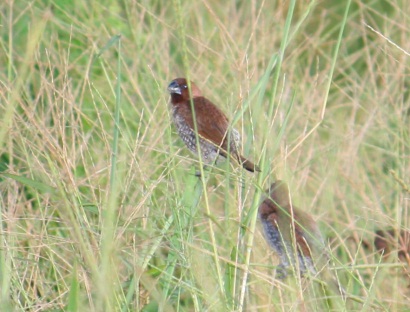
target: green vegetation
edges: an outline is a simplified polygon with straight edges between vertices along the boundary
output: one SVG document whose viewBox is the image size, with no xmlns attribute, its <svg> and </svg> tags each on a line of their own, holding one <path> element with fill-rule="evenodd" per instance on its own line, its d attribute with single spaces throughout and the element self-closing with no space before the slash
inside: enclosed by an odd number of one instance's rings
<svg viewBox="0 0 410 312">
<path fill-rule="evenodd" d="M 410 311 L 410 255 L 400 263 L 396 245 L 391 256 L 382 259 L 373 246 L 376 229 L 410 230 L 410 102 L 409 98 L 410 10 L 406 0 L 343 1 L 133 1 L 17 0 L 0 2 L 0 176 L 0 311 L 325 311 L 329 309 L 355 311 Z M 347 292 L 359 300 L 325 299 L 320 283 L 297 279 L 281 282 L 273 277 L 278 258 L 264 240 L 256 214 L 263 192 L 276 177 L 288 181 L 295 204 L 315 216 L 325 236 L 332 238 L 331 251 L 334 269 Z M 173 78 L 187 76 L 200 87 L 205 95 L 225 111 L 243 136 L 243 154 L 260 165 L 263 173 L 253 175 L 227 162 L 204 171 L 201 180 L 194 175 L 201 165 L 187 150 L 171 125 L 166 87 Z"/>
</svg>

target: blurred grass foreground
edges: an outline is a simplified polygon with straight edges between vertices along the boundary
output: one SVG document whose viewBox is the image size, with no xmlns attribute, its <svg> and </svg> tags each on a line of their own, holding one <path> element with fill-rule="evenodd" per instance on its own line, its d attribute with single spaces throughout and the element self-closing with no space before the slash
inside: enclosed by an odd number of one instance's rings
<svg viewBox="0 0 410 312">
<path fill-rule="evenodd" d="M 406 0 L 350 1 L 222 1 L 111 1 L 9 0 L 0 2 L 0 146 L 0 311 L 330 311 L 410 311 L 409 242 L 399 234 L 409 232 L 410 122 L 409 80 L 410 66 L 410 8 Z M 273 277 L 278 258 L 264 240 L 256 211 L 266 188 L 277 177 L 289 183 L 294 202 L 317 220 L 324 235 L 330 239 L 332 268 L 348 293 L 362 300 L 341 300 L 324 294 L 316 282 L 298 278 L 282 282 Z M 252 175 L 227 162 L 211 168 L 199 179 L 195 174 L 200 162 L 187 151 L 171 123 L 166 86 L 174 77 L 187 76 L 224 111 L 242 135 L 242 153 L 261 165 L 262 173 Z M 389 231 L 389 256 L 382 256 L 374 246 L 377 231 Z"/>
</svg>

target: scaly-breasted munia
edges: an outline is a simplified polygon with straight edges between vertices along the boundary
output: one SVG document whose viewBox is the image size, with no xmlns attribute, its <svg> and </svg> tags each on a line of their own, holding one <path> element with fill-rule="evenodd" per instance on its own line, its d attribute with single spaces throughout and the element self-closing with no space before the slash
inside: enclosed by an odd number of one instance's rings
<svg viewBox="0 0 410 312">
<path fill-rule="evenodd" d="M 374 244 L 376 248 L 376 250 L 383 254 L 384 257 L 387 257 L 396 250 L 398 250 L 398 255 L 399 259 L 410 264 L 410 231 L 402 230 L 398 233 L 397 241 L 395 243 L 395 233 L 394 229 L 389 229 L 385 230 L 376 230 L 376 236 L 374 240 Z"/>
<path fill-rule="evenodd" d="M 277 253 L 280 259 L 280 263 L 277 269 L 277 276 L 281 279 L 285 279 L 289 272 L 298 272 L 302 275 L 308 272 L 314 276 L 319 274 L 322 281 L 326 283 L 335 294 L 339 294 L 345 297 L 346 293 L 333 274 L 328 270 L 329 258 L 326 246 L 317 224 L 309 214 L 295 207 L 292 203 L 288 186 L 284 181 L 276 180 L 266 192 L 270 195 L 259 205 L 259 216 L 263 226 L 266 238 L 269 243 Z"/>
<path fill-rule="evenodd" d="M 277 270 L 278 277 L 283 279 L 287 276 L 288 270 L 293 268 L 296 273 L 297 269 L 296 258 L 297 260 L 300 273 L 303 274 L 308 271 L 315 275 L 320 268 L 316 268 L 319 259 L 321 263 L 327 262 L 327 255 L 324 241 L 316 223 L 307 213 L 296 208 L 292 204 L 288 187 L 285 182 L 279 180 L 272 184 L 267 192 L 269 195 L 262 203 L 259 207 L 259 215 L 265 234 L 267 240 L 277 253 L 281 262 Z"/>
<path fill-rule="evenodd" d="M 246 169 L 252 172 L 261 170 L 256 165 L 242 156 L 239 151 L 240 140 L 240 136 L 238 131 L 230 127 L 229 122 L 226 116 L 219 108 L 206 98 L 202 94 L 198 87 L 192 81 L 190 84 L 190 92 L 188 88 L 188 81 L 184 78 L 176 78 L 169 84 L 168 89 L 171 96 L 172 117 L 177 129 L 179 135 L 191 152 L 198 155 L 197 142 L 193 116 L 192 105 L 194 109 L 202 160 L 206 165 L 214 162 L 218 163 L 222 157 L 224 159 L 228 157 L 228 153 L 242 165 Z"/>
</svg>

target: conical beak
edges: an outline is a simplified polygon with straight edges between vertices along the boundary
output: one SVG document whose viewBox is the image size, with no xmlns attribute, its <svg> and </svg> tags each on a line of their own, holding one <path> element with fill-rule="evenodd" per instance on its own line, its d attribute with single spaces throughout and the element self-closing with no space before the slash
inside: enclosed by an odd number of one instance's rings
<svg viewBox="0 0 410 312">
<path fill-rule="evenodd" d="M 169 85 L 168 88 L 167 88 L 170 94 L 177 94 L 181 95 L 181 89 L 177 82 L 176 81 L 172 81 Z"/>
</svg>

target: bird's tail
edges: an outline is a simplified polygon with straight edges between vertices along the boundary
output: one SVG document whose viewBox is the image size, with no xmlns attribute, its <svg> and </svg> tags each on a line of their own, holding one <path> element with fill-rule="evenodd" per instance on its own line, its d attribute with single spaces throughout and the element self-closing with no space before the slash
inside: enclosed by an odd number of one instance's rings
<svg viewBox="0 0 410 312">
<path fill-rule="evenodd" d="M 318 273 L 318 278 L 324 282 L 332 294 L 340 295 L 344 300 L 346 296 L 346 292 L 340 282 L 337 275 L 337 271 L 331 272 L 330 267 L 332 266 L 329 254 L 327 249 L 315 259 L 315 269 Z"/>
<path fill-rule="evenodd" d="M 341 295 L 342 298 L 345 299 L 347 294 L 337 277 L 329 272 L 329 269 L 325 269 L 323 273 L 322 271 L 321 277 L 323 280 L 334 294 Z"/>
<path fill-rule="evenodd" d="M 241 158 L 239 160 L 242 166 L 247 170 L 251 172 L 255 172 L 255 171 L 259 172 L 261 171 L 259 167 L 247 159 L 242 156 L 238 156 Z"/>
</svg>

